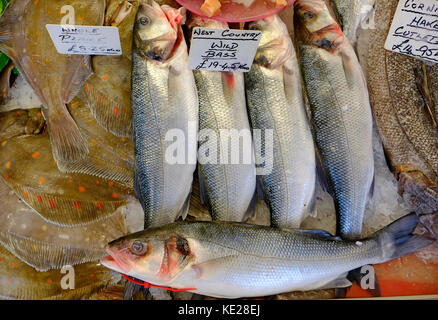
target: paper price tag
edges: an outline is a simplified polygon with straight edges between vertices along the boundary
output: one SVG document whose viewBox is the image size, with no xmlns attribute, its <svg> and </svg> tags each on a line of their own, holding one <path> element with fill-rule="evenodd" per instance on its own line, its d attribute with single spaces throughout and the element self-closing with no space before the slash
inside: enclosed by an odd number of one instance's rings
<svg viewBox="0 0 438 320">
<path fill-rule="evenodd" d="M 385 49 L 429 61 L 434 62 L 438 62 L 438 0 L 400 0 L 385 44 Z"/>
<path fill-rule="evenodd" d="M 65 54 L 96 55 L 121 55 L 122 51 L 119 33 L 117 27 L 97 26 L 83 26 L 46 24 L 46 28 L 59 54 Z"/>
<path fill-rule="evenodd" d="M 214 29 L 197 27 L 193 29 L 189 58 L 189 68 L 196 70 L 205 70 L 233 72 L 246 72 L 250 71 L 261 37 L 261 31 L 240 30 L 228 29 Z"/>
</svg>

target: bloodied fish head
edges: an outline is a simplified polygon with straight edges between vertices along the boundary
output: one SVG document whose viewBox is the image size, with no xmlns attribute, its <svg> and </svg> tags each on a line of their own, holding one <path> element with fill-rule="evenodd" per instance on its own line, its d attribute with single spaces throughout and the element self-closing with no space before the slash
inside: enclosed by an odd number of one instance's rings
<svg viewBox="0 0 438 320">
<path fill-rule="evenodd" d="M 215 29 L 228 29 L 228 24 L 225 22 L 215 20 L 199 16 L 195 14 L 191 14 L 187 25 L 188 25 L 189 29 L 191 29 L 195 27 L 201 27 Z"/>
<path fill-rule="evenodd" d="M 329 51 L 333 51 L 343 43 L 345 38 L 341 29 L 330 13 L 330 12 L 324 1 L 318 0 L 298 0 L 296 3 L 296 13 L 298 17 L 298 34 L 302 41 L 308 44 L 312 44 L 318 47 Z"/>
<path fill-rule="evenodd" d="M 173 50 L 177 37 L 178 33 L 174 25 L 170 22 L 166 13 L 157 3 L 152 0 L 150 3 L 141 3 L 138 10 L 134 27 L 134 43 L 141 55 L 150 59 L 158 61 L 163 61 L 167 59 Z"/>
<path fill-rule="evenodd" d="M 110 255 L 101 259 L 102 264 L 111 269 L 152 283 L 165 283 L 173 278 L 186 267 L 193 258 L 188 241 L 180 235 L 159 232 L 161 230 L 149 229 L 119 239 L 111 242 L 106 249 Z"/>
<path fill-rule="evenodd" d="M 251 30 L 262 31 L 261 39 L 257 51 L 254 62 L 267 68 L 274 69 L 280 66 L 291 56 L 292 51 L 292 43 L 286 26 L 277 15 L 275 15 L 250 23 L 248 27 Z"/>
</svg>

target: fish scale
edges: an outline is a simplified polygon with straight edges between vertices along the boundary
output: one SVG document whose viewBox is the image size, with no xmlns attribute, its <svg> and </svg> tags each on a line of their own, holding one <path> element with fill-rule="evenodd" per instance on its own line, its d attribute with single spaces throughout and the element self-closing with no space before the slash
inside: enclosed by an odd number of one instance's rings
<svg viewBox="0 0 438 320">
<path fill-rule="evenodd" d="M 346 37 L 353 43 L 355 43 L 357 39 L 357 32 L 359 27 L 361 23 L 371 11 L 375 0 L 330 0 L 335 4 L 338 17 L 342 26 L 343 32 Z"/>
<path fill-rule="evenodd" d="M 336 208 L 339 215 L 339 229 L 342 236 L 357 238 L 361 235 L 364 211 L 373 177 L 372 128 L 372 120 L 371 111 L 367 100 L 362 99 L 363 95 L 360 91 L 366 89 L 359 84 L 351 86 L 344 69 L 342 57 L 333 55 L 325 50 L 309 46 L 301 46 L 303 68 L 309 97 L 312 107 L 312 114 L 315 127 L 316 140 L 324 167 L 329 178 L 329 184 L 334 194 Z"/>
<path fill-rule="evenodd" d="M 188 57 L 187 48 L 179 22 L 173 22 L 178 38 L 176 43 L 169 42 L 173 49 L 170 57 L 164 61 L 157 61 L 148 56 L 149 52 L 143 48 L 139 47 L 143 45 L 141 36 L 153 38 L 156 31 L 172 33 L 174 27 L 166 17 L 167 12 L 174 10 L 169 16 L 181 16 L 180 11 L 153 3 L 149 4 L 142 3 L 138 12 L 135 25 L 132 64 L 132 84 L 131 101 L 135 154 L 135 184 L 136 192 L 145 213 L 145 227 L 156 226 L 173 222 L 180 216 L 186 217 L 194 172 L 196 168 L 196 159 L 191 159 L 192 154 L 196 154 L 196 136 L 198 120 L 198 100 L 193 73 L 188 67 Z M 184 135 L 183 147 L 185 156 L 182 163 L 173 164 L 167 157 L 168 150 L 174 142 L 165 139 L 170 130 L 176 130 Z M 139 22 L 146 16 L 149 25 L 161 27 L 142 30 Z M 190 123 L 194 124 L 194 135 L 190 135 L 189 129 Z"/>
<path fill-rule="evenodd" d="M 385 262 L 408 254 L 432 244 L 435 240 L 412 234 L 418 223 L 418 218 L 414 212 L 394 222 L 371 237 L 359 241 L 346 241 L 320 230 L 285 229 L 228 222 L 178 222 L 157 228 L 151 228 L 122 238 L 110 243 L 107 251 L 112 256 L 102 258 L 102 264 L 110 268 L 149 282 L 174 288 L 194 288 L 192 292 L 219 298 L 253 297 L 270 295 L 297 290 L 301 291 L 325 288 L 345 287 L 352 284 L 345 278 L 348 272 L 365 265 Z M 174 238 L 185 243 L 185 250 L 181 250 L 174 246 L 169 246 Z M 135 246 L 142 248 L 142 252 L 131 252 Z"/>
<path fill-rule="evenodd" d="M 271 33 L 264 33 L 271 38 L 261 38 L 263 42 L 271 40 L 274 46 L 279 43 L 283 43 L 283 48 L 289 47 L 285 61 L 278 66 L 264 66 L 264 56 L 269 57 L 269 51 L 264 53 L 264 48 L 268 45 L 259 45 L 260 61 L 256 60 L 249 72 L 245 74 L 245 81 L 247 93 L 248 107 L 252 128 L 262 132 L 262 136 L 266 134 L 267 130 L 272 130 L 273 136 L 272 155 L 269 151 L 267 141 L 262 140 L 260 148 L 265 154 L 267 164 L 272 162 L 272 171 L 259 176 L 265 199 L 269 205 L 271 213 L 271 226 L 298 228 L 311 211 L 315 187 L 315 154 L 313 141 L 304 106 L 299 65 L 287 30 L 283 22 L 276 16 L 273 21 L 261 27 L 262 31 L 268 30 L 272 25 L 277 28 Z M 260 150 L 256 154 L 256 158 L 260 156 Z M 262 162 L 259 157 L 258 163 Z"/>
<path fill-rule="evenodd" d="M 436 110 L 438 103 L 437 94 L 437 73 L 438 67 L 434 65 L 424 65 L 421 61 L 414 58 L 385 50 L 384 46 L 398 2 L 394 0 L 389 1 L 377 0 L 375 8 L 376 29 L 370 32 L 370 40 L 367 55 L 368 83 L 374 116 L 379 133 L 382 139 L 387 159 L 399 182 L 399 192 L 411 209 L 419 213 L 430 213 L 436 211 L 438 198 L 436 190 L 437 168 L 437 134 L 431 117 L 436 117 Z M 423 96 L 423 92 L 419 89 L 418 79 L 422 85 L 427 78 L 430 93 L 430 97 Z M 429 111 L 425 102 L 429 98 L 432 105 Z"/>
<path fill-rule="evenodd" d="M 217 137 L 220 138 L 220 130 L 247 130 L 250 135 L 250 128 L 246 108 L 243 75 L 239 73 L 226 74 L 221 72 L 207 71 L 194 71 L 195 78 L 198 89 L 200 108 L 199 114 L 200 124 L 199 130 L 213 130 Z M 254 163 L 245 164 L 241 162 L 243 150 L 239 147 L 239 164 L 204 163 L 199 165 L 199 175 L 203 182 L 209 208 L 214 219 L 226 221 L 243 221 L 255 192 L 256 180 Z M 223 150 L 229 160 L 232 149 Z M 218 148 L 217 156 L 219 160 L 220 147 Z"/>
<path fill-rule="evenodd" d="M 143 206 L 147 200 L 146 208 L 143 209 L 150 213 L 160 211 L 163 204 L 162 196 L 164 193 L 164 166 L 163 154 L 161 144 L 161 137 L 159 119 L 159 114 L 160 109 L 167 105 L 167 93 L 165 92 L 167 88 L 165 81 L 160 85 L 154 82 L 154 77 L 158 74 L 147 72 L 154 67 L 154 66 L 134 52 L 133 55 L 133 70 L 132 103 L 133 126 L 135 149 L 135 172 L 136 192 Z M 153 215 L 145 215 L 145 226 L 153 225 L 158 222 Z M 164 79 L 167 79 L 168 74 L 168 70 L 154 70 L 159 73 L 164 71 Z M 154 95 L 160 95 L 165 98 L 161 100 Z M 134 79 L 142 79 L 140 84 Z"/>
<path fill-rule="evenodd" d="M 399 123 L 415 149 L 420 156 L 425 159 L 432 169 L 437 177 L 438 175 L 438 137 L 436 131 L 428 117 L 425 107 L 423 98 L 417 88 L 414 70 L 422 68 L 422 62 L 418 60 L 397 54 L 393 54 L 390 59 L 387 59 L 387 67 L 390 95 L 397 97 L 397 102 L 404 106 L 404 108 L 394 108 Z M 398 80 L 404 78 L 403 82 Z"/>
</svg>

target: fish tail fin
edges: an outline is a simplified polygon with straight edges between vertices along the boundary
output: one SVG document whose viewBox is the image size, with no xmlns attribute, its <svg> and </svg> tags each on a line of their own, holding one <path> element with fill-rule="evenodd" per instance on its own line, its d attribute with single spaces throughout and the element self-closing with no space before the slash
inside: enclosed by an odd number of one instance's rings
<svg viewBox="0 0 438 320">
<path fill-rule="evenodd" d="M 414 212 L 395 221 L 377 233 L 376 235 L 380 244 L 382 252 L 382 262 L 383 262 L 401 257 L 420 250 L 432 244 L 435 240 L 433 239 L 418 235 L 414 235 L 413 232 L 419 223 L 419 219 Z"/>
<path fill-rule="evenodd" d="M 22 16 L 25 7 L 30 1 L 20 1 L 12 0 L 7 4 L 2 13 L 0 13 L 0 43 L 5 42 L 9 40 L 11 35 L 10 32 L 10 27 L 17 23 L 17 17 Z"/>
<path fill-rule="evenodd" d="M 95 89 L 93 85 L 88 82 L 85 86 L 85 91 L 88 102 L 88 106 L 93 116 L 99 124 L 108 131 L 119 137 L 126 137 L 128 138 L 132 136 L 132 126 L 131 109 L 129 104 L 121 103 L 112 99 Z"/>
<path fill-rule="evenodd" d="M 89 152 L 88 147 L 80 132 L 80 131 L 73 119 L 72 119 L 65 106 L 63 106 L 64 110 L 60 110 L 60 112 L 50 111 L 43 107 L 43 113 L 48 125 L 53 156 L 57 163 L 65 162 L 70 163 L 85 159 Z"/>
<path fill-rule="evenodd" d="M 250 219 L 251 219 L 255 218 L 256 214 L 256 210 L 257 196 L 256 190 L 254 190 L 254 193 L 252 198 L 250 202 L 243 218 L 242 222 L 246 222 Z"/>
<path fill-rule="evenodd" d="M 181 217 L 183 221 L 184 220 L 185 220 L 187 216 L 189 211 L 190 205 L 191 193 L 193 192 L 190 192 L 187 197 L 177 217 L 177 218 Z"/>
</svg>

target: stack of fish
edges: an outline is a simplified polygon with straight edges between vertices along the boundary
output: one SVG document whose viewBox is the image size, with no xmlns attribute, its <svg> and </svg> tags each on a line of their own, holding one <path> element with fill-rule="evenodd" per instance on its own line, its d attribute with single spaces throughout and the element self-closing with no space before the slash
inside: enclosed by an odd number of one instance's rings
<svg viewBox="0 0 438 320">
<path fill-rule="evenodd" d="M 231 212 L 230 189 L 241 184 L 253 186 L 251 175 L 240 169 L 241 180 L 230 179 L 231 165 L 200 163 L 199 170 L 202 196 L 213 217 L 213 222 L 172 222 L 185 213 L 187 188 L 183 187 L 171 198 L 167 196 L 175 184 L 191 184 L 193 167 L 182 163 L 179 172 L 174 171 L 172 183 L 168 182 L 169 163 L 162 163 L 166 156 L 165 132 L 175 126 L 187 134 L 187 127 L 175 121 L 175 106 L 181 119 L 187 122 L 196 99 L 191 90 L 186 89 L 186 100 L 181 99 L 175 104 L 171 86 L 184 76 L 186 83 L 193 83 L 193 75 L 187 73 L 187 53 L 180 54 L 182 37 L 179 24 L 181 11 L 164 6 L 160 7 L 153 2 L 140 4 L 134 31 L 132 111 L 136 154 L 136 190 L 145 212 L 145 230 L 110 243 L 107 250 L 110 255 L 101 260 L 105 266 L 153 284 L 180 289 L 188 288 L 195 293 L 223 298 L 263 296 L 287 291 L 342 287 L 352 285 L 345 277 L 349 271 L 366 264 L 379 263 L 414 252 L 431 244 L 434 240 L 411 234 L 419 222 L 415 214 L 404 217 L 367 239 L 355 241 L 361 237 L 365 207 L 373 189 L 372 118 L 366 83 L 353 48 L 332 16 L 323 0 L 299 0 L 295 4 L 299 19 L 298 25 L 299 53 L 310 105 L 313 128 L 322 173 L 332 194 L 339 219 L 339 236 L 335 237 L 322 230 L 298 230 L 302 220 L 311 212 L 315 186 L 316 159 L 310 126 L 307 121 L 302 93 L 299 63 L 284 23 L 274 16 L 249 24 L 249 29 L 262 30 L 262 38 L 251 71 L 244 76 L 249 119 L 253 129 L 273 130 L 273 171 L 259 178 L 262 193 L 271 213 L 271 227 L 263 227 L 231 222 L 245 220 L 253 187 L 241 192 L 245 205 L 236 202 Z M 241 110 L 242 82 L 238 76 L 208 71 L 194 71 L 199 99 L 199 127 L 212 129 L 216 133 L 232 124 L 239 129 L 248 127 Z M 194 16 L 189 26 L 227 27 L 223 24 Z M 228 115 L 230 100 L 234 108 L 234 117 Z M 172 211 L 165 204 L 172 204 Z"/>
<path fill-rule="evenodd" d="M 10 299 L 79 299 L 88 297 L 106 287 L 120 281 L 120 276 L 104 267 L 97 261 L 104 255 L 106 243 L 128 233 L 129 229 L 124 211 L 125 206 L 136 201 L 133 188 L 133 145 L 130 139 L 115 136 L 98 125 L 87 106 L 87 99 L 80 92 L 86 85 L 85 81 L 92 73 L 89 56 L 69 56 L 58 54 L 47 34 L 35 30 L 44 30 L 47 23 L 59 24 L 63 17 L 62 8 L 70 5 L 70 1 L 23 1 L 15 0 L 10 3 L 0 21 L 1 37 L 0 49 L 9 56 L 38 95 L 43 105 L 42 109 L 16 110 L 0 115 L 1 177 L 0 196 L 4 208 L 0 238 L 2 291 L 0 297 Z M 72 7 L 77 23 L 85 25 L 101 25 L 104 20 L 106 1 L 85 2 L 77 1 Z"/>
<path fill-rule="evenodd" d="M 192 293 L 223 298 L 266 296 L 290 291 L 348 287 L 347 273 L 366 264 L 383 263 L 429 246 L 435 240 L 412 234 L 419 221 L 415 213 L 405 216 L 368 238 L 362 239 L 365 207 L 373 192 L 374 170 L 372 143 L 372 113 L 365 79 L 349 37 L 354 42 L 359 10 L 336 1 L 347 36 L 342 31 L 324 0 L 297 0 L 294 7 L 297 18 L 294 43 L 284 22 L 276 15 L 248 24 L 247 28 L 263 32 L 251 70 L 246 74 L 189 69 L 188 46 L 183 30 L 186 19 L 185 9 L 149 0 L 129 1 L 96 1 L 91 5 L 76 1 L 74 7 L 77 21 L 84 25 L 111 25 L 119 28 L 123 51 L 121 57 L 58 55 L 47 35 L 35 33 L 48 23 L 58 23 L 60 9 L 68 3 L 64 0 L 12 0 L 0 22 L 0 49 L 9 55 L 42 101 L 42 110 L 16 111 L 0 116 L 0 170 L 2 177 L 0 195 L 5 207 L 5 222 L 0 229 L 0 261 L 10 262 L 0 274 L 10 286 L 0 293 L 4 298 L 83 298 L 121 279 L 113 270 L 152 284 L 179 289 L 189 288 Z M 303 221 L 316 211 L 317 170 L 321 183 L 333 197 L 338 220 L 336 237 L 323 230 L 300 230 Z M 221 141 L 229 138 L 226 131 L 248 132 L 249 152 L 239 149 L 239 160 L 249 155 L 250 162 L 234 164 L 220 160 L 233 158 L 232 150 L 204 147 L 206 129 Z M 122 211 L 125 206 L 136 202 L 136 197 L 141 205 L 145 220 L 135 224 L 134 229 L 143 231 L 127 235 L 132 229 Z M 57 270 L 72 264 L 80 275 L 75 291 L 60 290 L 67 285 Z M 245 225 L 258 211 L 261 198 L 270 212 L 270 226 Z M 227 24 L 191 15 L 187 27 L 228 28 Z M 189 213 L 197 217 L 199 211 L 208 211 L 212 221 L 183 221 Z M 193 185 L 198 182 L 203 209 L 191 202 Z M 257 141 L 250 131 L 272 132 L 272 140 Z M 139 289 L 129 284 L 124 297 L 129 298 Z M 13 273 L 19 262 L 15 257 L 27 264 L 19 273 Z M 44 290 L 34 291 L 35 283 L 44 283 Z M 27 291 L 19 289 L 29 283 Z M 176 144 L 181 136 L 184 144 Z M 161 292 L 152 292 L 154 299 Z"/>
</svg>

